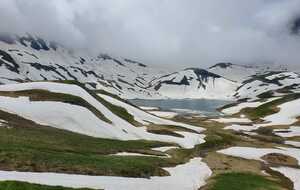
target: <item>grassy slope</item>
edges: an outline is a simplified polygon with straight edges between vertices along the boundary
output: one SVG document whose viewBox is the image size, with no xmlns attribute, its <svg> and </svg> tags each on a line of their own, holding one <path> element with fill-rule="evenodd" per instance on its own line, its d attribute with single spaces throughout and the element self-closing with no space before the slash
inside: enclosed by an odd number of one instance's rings
<svg viewBox="0 0 300 190">
<path fill-rule="evenodd" d="M 86 101 L 82 98 L 80 97 L 67 94 L 59 93 L 55 93 L 45 90 L 25 90 L 23 91 L 13 91 L 7 92 L 1 91 L 0 94 L 2 96 L 7 96 L 14 97 L 25 96 L 29 97 L 31 101 L 54 101 L 67 103 L 84 107 L 88 109 L 92 112 L 100 119 L 109 123 L 111 123 L 111 121 L 105 117 L 102 113 L 93 106 L 91 105 Z"/>
<path fill-rule="evenodd" d="M 34 184 L 27 183 L 23 182 L 11 181 L 3 181 L 5 182 L 0 182 L 0 189 L 3 190 L 89 190 L 91 189 L 84 188 L 76 189 L 63 187 L 57 186 L 50 186 Z"/>
<path fill-rule="evenodd" d="M 213 176 L 230 172 L 245 173 L 246 176 L 250 171 L 253 175 L 257 175 L 267 181 L 274 180 L 277 182 L 271 184 L 267 183 L 267 186 L 261 189 L 267 189 L 271 186 L 278 187 L 275 189 L 289 189 L 292 183 L 291 181 L 278 174 L 274 174 L 274 171 L 267 171 L 271 176 L 266 179 L 260 175 L 262 175 L 261 170 L 267 170 L 269 166 L 263 166 L 266 168 L 262 169 L 262 165 L 259 161 L 249 160 L 233 157 L 232 157 L 217 153 L 214 151 L 234 146 L 256 147 L 265 148 L 273 148 L 279 146 L 278 142 L 269 141 L 265 138 L 258 139 L 246 136 L 246 137 L 234 131 L 226 130 L 223 129 L 225 125 L 221 123 L 215 122 L 206 122 L 210 120 L 200 118 L 186 119 L 182 117 L 175 117 L 176 121 L 183 121 L 190 124 L 197 125 L 204 127 L 208 130 L 204 131 L 206 135 L 205 139 L 207 141 L 202 144 L 198 145 L 193 149 L 183 149 L 171 150 L 177 153 L 172 157 L 182 159 L 186 157 L 199 156 L 203 157 L 203 161 L 208 164 L 213 172 Z M 213 185 L 217 180 L 213 177 L 207 180 L 207 184 L 200 190 L 211 190 Z M 229 189 L 237 184 L 236 181 L 228 181 L 228 184 L 223 189 Z M 258 187 L 263 187 L 260 185 L 260 181 L 252 181 L 253 184 Z M 237 189 L 241 189 L 239 185 Z M 235 179 L 239 180 L 241 179 L 237 178 Z M 218 178 L 221 180 L 223 178 Z"/>
<path fill-rule="evenodd" d="M 18 147 L 21 149 L 12 151 L 19 152 L 22 157 L 24 153 L 33 148 L 37 152 L 30 152 L 32 157 L 39 156 L 38 154 L 50 153 L 54 158 L 45 155 L 41 156 L 41 163 L 38 163 L 32 168 L 29 161 L 29 166 L 31 170 L 41 165 L 46 161 L 52 164 L 56 158 L 63 163 L 58 163 L 54 162 L 54 166 L 61 166 L 69 168 L 74 169 L 73 164 L 81 167 L 78 173 L 85 173 L 94 172 L 98 170 L 106 175 L 142 176 L 146 177 L 154 174 L 158 175 L 165 174 L 159 167 L 163 167 L 184 162 L 190 158 L 196 156 L 206 157 L 206 155 L 213 154 L 215 150 L 224 148 L 229 146 L 240 145 L 245 146 L 258 145 L 262 146 L 261 142 L 253 143 L 257 141 L 248 142 L 243 138 L 238 135 L 232 134 L 230 132 L 222 130 L 223 126 L 216 126 L 216 123 L 208 123 L 195 120 L 192 124 L 196 124 L 200 125 L 205 124 L 208 129 L 206 132 L 206 143 L 197 146 L 193 149 L 174 149 L 169 152 L 172 156 L 172 159 L 151 158 L 151 159 L 136 157 L 118 158 L 111 156 L 105 160 L 103 154 L 114 153 L 119 151 L 149 151 L 149 147 L 164 146 L 157 142 L 135 141 L 122 142 L 118 141 L 98 139 L 96 143 L 95 138 L 87 137 L 59 130 L 53 129 L 62 135 L 56 134 L 54 136 L 53 132 L 44 131 L 47 127 L 36 130 L 34 130 L 37 134 L 32 135 L 28 133 L 28 128 L 20 134 L 12 135 L 12 139 L 16 140 L 23 135 L 28 137 L 26 141 L 22 141 L 13 147 Z M 252 189 L 263 189 L 267 190 L 278 189 L 279 185 L 275 182 L 258 175 L 250 174 L 245 169 L 246 173 L 229 173 L 217 175 L 217 177 L 211 180 L 216 183 L 210 183 L 211 187 L 216 189 L 234 189 L 236 187 L 243 187 L 247 190 L 251 184 Z M 14 162 L 15 165 L 27 164 L 26 160 Z M 19 145 L 29 140 L 35 140 L 29 144 Z M 2 150 L 1 139 L 2 129 L 0 127 L 0 147 Z M 49 140 L 41 140 L 47 136 L 52 138 Z M 229 164 L 222 162 L 227 169 Z M 40 135 L 41 135 L 40 139 L 32 138 Z M 258 171 L 260 170 L 259 166 L 255 166 Z M 60 141 L 66 137 L 65 142 Z M 90 139 L 82 140 L 83 137 Z M 2 162 L 0 157 L 0 168 Z M 212 161 L 218 157 L 214 156 Z M 231 163 L 232 158 L 228 158 Z M 17 123 L 25 123 L 20 121 Z M 40 134 L 38 130 L 42 130 Z M 70 137 L 74 135 L 78 137 Z M 105 162 L 102 164 L 97 162 Z M 15 158 L 10 156 L 10 159 Z M 185 121 L 181 119 L 179 121 Z"/>
<path fill-rule="evenodd" d="M 122 141 L 94 138 L 61 130 L 49 127 L 41 126 L 17 116 L 0 111 L 0 118 L 9 122 L 8 127 L 0 127 L 0 168 L 6 170 L 31 171 L 41 171 L 99 175 L 114 175 L 138 177 L 139 176 L 147 177 L 151 175 L 164 175 L 167 173 L 160 168 L 170 166 L 176 164 L 171 159 L 152 157 L 116 156 L 112 156 L 106 155 L 122 151 L 137 152 L 144 152 L 155 153 L 149 148 L 171 145 L 166 143 L 143 141 Z"/>
<path fill-rule="evenodd" d="M 210 189 L 213 190 L 241 190 L 239 189 L 248 190 L 278 190 L 278 184 L 276 184 L 276 182 L 269 180 L 261 176 L 249 173 L 226 173 L 218 175 L 214 178 L 215 182 Z"/>
<path fill-rule="evenodd" d="M 137 123 L 134 119 L 134 117 L 130 114 L 128 112 L 125 108 L 112 104 L 109 102 L 105 100 L 93 92 L 91 91 L 88 92 L 96 99 L 100 102 L 115 114 L 121 118 L 127 121 L 132 124 L 136 125 Z"/>
<path fill-rule="evenodd" d="M 157 147 L 175 145 L 166 143 L 143 141 L 122 141 L 102 139 L 98 139 L 77 134 L 65 131 L 42 126 L 20 117 L 0 111 L 0 118 L 9 121 L 10 128 L 0 128 L 0 159 L 0 169 L 28 171 L 47 171 L 69 173 L 104 175 L 111 175 L 139 177 L 147 177 L 151 175 L 165 175 L 167 174 L 161 167 L 173 166 L 177 164 L 187 162 L 190 156 L 183 158 L 180 151 L 173 154 L 178 158 L 174 158 L 142 157 L 129 157 L 111 156 L 107 155 L 119 152 L 136 152 L 159 155 L 163 154 L 159 152 L 150 150 L 150 148 Z M 58 101 L 83 106 L 91 110 L 95 113 L 94 107 L 79 97 L 65 94 L 51 92 L 43 90 L 27 90 L 29 91 L 7 92 L 0 92 L 0 95 L 9 96 L 29 96 L 32 101 Z M 125 109 L 114 105 L 106 101 L 93 92 L 85 88 L 82 84 L 72 81 L 59 81 L 62 83 L 78 85 L 87 91 L 91 95 L 117 115 L 130 122 L 135 123 L 133 116 L 128 113 Z M 194 132 L 194 131 L 175 126 L 155 126 L 160 129 L 163 128 L 173 132 L 173 130 Z M 191 155 L 192 150 L 184 151 Z"/>
<path fill-rule="evenodd" d="M 115 105 L 108 102 L 96 94 L 98 92 L 90 90 L 84 86 L 85 85 L 76 81 L 56 81 L 54 82 L 59 82 L 61 83 L 77 85 L 79 86 L 88 92 L 89 94 L 100 102 L 115 114 L 121 118 L 133 124 L 137 124 L 137 123 L 132 115 L 128 113 L 126 109 Z M 101 91 L 103 94 L 108 95 L 119 100 L 124 101 L 116 95 L 114 95 L 104 91 Z M 125 101 L 125 103 L 129 103 L 127 102 Z"/>
<path fill-rule="evenodd" d="M 272 101 L 262 105 L 255 108 L 246 108 L 242 110 L 241 111 L 242 114 L 244 114 L 252 120 L 258 120 L 269 115 L 273 114 L 278 112 L 279 110 L 278 106 L 284 103 L 295 100 L 299 98 L 300 98 L 300 94 L 296 93 L 292 94 L 290 94 L 282 97 L 282 98 Z"/>
</svg>

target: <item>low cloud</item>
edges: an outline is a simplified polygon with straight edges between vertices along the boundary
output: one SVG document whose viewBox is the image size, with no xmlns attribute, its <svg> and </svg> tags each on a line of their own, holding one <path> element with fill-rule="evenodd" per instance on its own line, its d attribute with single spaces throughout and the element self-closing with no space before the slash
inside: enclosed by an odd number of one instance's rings
<svg viewBox="0 0 300 190">
<path fill-rule="evenodd" d="M 182 0 L 92 0 L 51 0 L 47 1 L 35 0 L 0 0 L 0 32 L 23 34 L 27 32 L 76 48 L 86 49 L 94 53 L 105 52 L 120 56 L 132 58 L 150 64 L 168 67 L 172 66 L 181 68 L 193 66 L 198 67 L 207 67 L 217 62 L 230 62 L 248 64 L 260 64 L 264 63 L 297 66 L 300 59 L 300 2 L 296 0 L 253 0 L 249 1 L 233 0 L 205 0 L 201 1 L 195 0 L 186 1 Z"/>
</svg>

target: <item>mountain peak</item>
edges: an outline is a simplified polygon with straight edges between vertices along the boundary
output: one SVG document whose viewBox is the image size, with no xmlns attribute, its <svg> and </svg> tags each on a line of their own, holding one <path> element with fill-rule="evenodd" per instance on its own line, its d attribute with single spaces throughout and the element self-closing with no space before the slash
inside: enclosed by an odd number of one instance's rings
<svg viewBox="0 0 300 190">
<path fill-rule="evenodd" d="M 23 46 L 26 47 L 30 47 L 35 50 L 39 51 L 40 50 L 48 51 L 51 49 L 55 51 L 56 51 L 59 45 L 58 43 L 51 41 L 44 40 L 43 38 L 30 34 L 26 33 L 28 34 L 22 36 L 9 34 L 0 34 L 0 41 L 10 45 L 19 43 Z"/>
<path fill-rule="evenodd" d="M 198 77 L 201 76 L 201 78 L 213 77 L 214 78 L 220 78 L 222 77 L 218 75 L 208 71 L 204 69 L 198 68 L 187 68 L 183 71 L 187 71 L 190 70 L 194 72 Z"/>
<path fill-rule="evenodd" d="M 221 62 L 223 63 L 218 63 L 208 68 L 210 69 L 218 67 L 225 69 L 229 67 L 232 67 L 233 64 L 228 62 L 229 63 Z"/>
</svg>

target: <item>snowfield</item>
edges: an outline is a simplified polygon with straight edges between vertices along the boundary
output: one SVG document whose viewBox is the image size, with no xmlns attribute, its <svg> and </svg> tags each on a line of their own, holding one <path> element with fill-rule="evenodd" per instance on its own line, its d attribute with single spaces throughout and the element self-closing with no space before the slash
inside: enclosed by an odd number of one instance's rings
<svg viewBox="0 0 300 190">
<path fill-rule="evenodd" d="M 222 113 L 226 114 L 231 115 L 238 113 L 243 109 L 246 108 L 254 108 L 267 103 L 275 100 L 279 98 L 277 97 L 273 98 L 271 98 L 266 101 L 259 101 L 247 102 L 239 103 L 239 104 L 222 110 Z"/>
<path fill-rule="evenodd" d="M 47 90 L 51 92 L 68 94 L 80 97 L 87 101 L 91 105 L 92 105 L 98 110 L 107 118 L 112 122 L 112 124 L 106 123 L 99 119 L 91 112 L 85 108 L 80 106 L 76 106 L 59 102 L 35 101 L 31 101 L 27 98 L 21 97 L 17 98 L 5 97 L 1 97 L 0 108 L 11 113 L 14 113 L 43 125 L 46 125 L 79 133 L 96 137 L 117 139 L 122 140 L 136 140 L 141 139 L 175 143 L 186 148 L 191 148 L 195 145 L 205 142 L 204 139 L 205 135 L 201 134 L 186 132 L 177 132 L 184 136 L 184 138 L 176 137 L 165 135 L 158 135 L 147 132 L 145 127 L 137 127 L 122 119 L 116 115 L 93 97 L 86 91 L 79 86 L 59 83 L 45 82 L 35 82 L 33 83 L 29 83 L 5 85 L 0 85 L 0 91 L 15 91 L 39 89 L 43 90 Z M 167 125 L 175 125 L 201 132 L 203 128 L 175 122 L 160 118 L 152 115 L 132 106 L 117 100 L 106 95 L 106 100 L 114 104 L 117 104 L 128 109 L 129 113 L 132 113 L 137 121 L 146 124 L 153 123 Z"/>
<path fill-rule="evenodd" d="M 146 89 L 147 82 L 158 76 L 165 74 L 165 72 L 147 66 L 139 62 L 116 56 L 112 56 L 105 54 L 92 54 L 85 51 L 70 49 L 63 46 L 31 35 L 19 36 L 23 40 L 18 39 L 13 35 L 7 37 L 14 39 L 14 44 L 6 43 L 0 39 L 0 59 L 13 69 L 9 69 L 3 64 L 0 65 L 0 83 L 6 84 L 19 83 L 15 80 L 31 81 L 54 80 L 76 80 L 87 84 L 94 89 L 103 89 L 112 93 L 120 95 L 124 98 L 145 97 L 152 98 L 159 97 L 158 93 Z M 4 57 L 12 58 L 9 59 Z"/>
<path fill-rule="evenodd" d="M 287 102 L 278 106 L 279 109 L 280 107 L 280 111 L 279 112 L 268 116 L 264 118 L 263 119 L 268 122 L 270 122 L 270 123 L 266 125 L 290 125 L 296 122 L 298 117 L 300 116 L 300 108 L 299 110 L 300 104 L 300 99 L 299 99 L 288 102 Z"/>
<path fill-rule="evenodd" d="M 12 113 L 19 115 L 25 118 L 33 121 L 42 125 L 46 125 L 78 133 L 95 137 L 108 138 L 125 140 L 130 139 L 138 139 L 135 136 L 128 134 L 124 132 L 123 133 L 115 127 L 101 120 L 97 117 L 90 111 L 84 107 L 58 102 L 50 102 L 45 101 L 39 102 L 37 101 L 31 102 L 28 97 L 11 98 L 11 97 L 0 97 L 0 109 Z M 40 111 L 42 110 L 48 110 L 46 111 Z"/>
<path fill-rule="evenodd" d="M 280 107 L 280 111 L 279 112 L 268 116 L 264 118 L 263 119 L 269 123 L 263 126 L 280 125 L 290 125 L 296 122 L 297 122 L 297 117 L 299 117 L 300 115 L 300 99 L 298 99 L 288 102 L 287 102 L 278 106 L 279 109 Z"/>
<path fill-rule="evenodd" d="M 294 185 L 294 190 L 299 190 L 300 188 L 300 169 L 298 169 L 287 167 L 273 167 L 270 169 L 277 171 L 281 173 L 292 181 Z"/>
<path fill-rule="evenodd" d="M 274 91 L 279 89 L 283 89 L 285 87 L 289 87 L 293 85 L 297 85 L 296 86 L 300 84 L 300 76 L 298 73 L 292 72 L 281 72 L 275 74 L 269 73 L 271 75 L 269 76 L 259 76 L 264 78 L 266 80 L 257 79 L 256 80 L 257 76 L 255 76 L 251 79 L 254 79 L 249 81 L 248 82 L 244 81 L 245 82 L 242 86 L 241 85 L 237 91 L 236 97 L 240 99 L 248 98 L 252 101 L 258 100 L 259 99 L 257 96 L 263 93 L 270 91 Z M 268 73 L 264 73 L 266 74 L 264 75 L 268 75 Z M 278 82 L 273 82 L 276 81 Z"/>
<path fill-rule="evenodd" d="M 170 173 L 170 176 L 160 177 L 151 177 L 150 179 L 142 178 L 111 177 L 109 176 L 95 176 L 75 175 L 67 174 L 45 173 L 22 172 L 18 172 L 0 171 L 0 180 L 2 181 L 11 180 L 27 182 L 46 185 L 56 186 L 60 186 L 76 188 L 90 188 L 94 189 L 117 190 L 125 189 L 130 190 L 164 190 L 168 189 L 177 190 L 194 190 L 199 188 L 205 184 L 205 180 L 213 173 L 205 163 L 201 161 L 201 158 L 193 158 L 187 164 L 179 165 L 173 168 L 163 168 Z"/>
<path fill-rule="evenodd" d="M 205 129 L 203 128 L 194 126 L 186 124 L 176 122 L 169 120 L 164 119 L 150 114 L 139 109 L 131 105 L 125 103 L 110 96 L 99 94 L 100 97 L 113 104 L 124 108 L 132 115 L 133 115 L 135 120 L 145 125 L 147 125 L 151 123 L 165 125 L 174 125 L 183 127 L 189 129 L 191 129 L 198 132 L 201 132 Z"/>
<path fill-rule="evenodd" d="M 219 63 L 209 68 L 209 71 L 224 77 L 228 79 L 233 80 L 238 82 L 242 82 L 242 81 L 247 79 L 249 76 L 254 75 L 259 71 L 259 69 L 254 67 L 248 66 L 240 65 L 229 63 Z"/>
<path fill-rule="evenodd" d="M 241 131 L 245 131 L 249 132 L 255 130 L 259 128 L 259 126 L 255 125 L 241 125 L 235 124 L 231 125 L 223 128 L 227 130 Z"/>
<path fill-rule="evenodd" d="M 255 160 L 264 161 L 260 158 L 263 157 L 265 155 L 272 153 L 277 153 L 290 156 L 293 157 L 298 160 L 298 165 L 300 162 L 300 153 L 299 149 L 295 148 L 290 148 L 278 147 L 278 149 L 272 148 L 263 148 L 243 147 L 231 147 L 226 149 L 217 151 L 219 153 L 220 153 L 231 156 L 244 158 L 247 159 L 251 159 Z"/>
<path fill-rule="evenodd" d="M 150 113 L 159 117 L 161 117 L 165 118 L 170 119 L 178 115 L 179 114 L 174 112 L 160 111 L 147 111 Z"/>
<path fill-rule="evenodd" d="M 152 110 L 157 110 L 160 108 L 156 107 L 142 106 L 140 106 L 140 108 L 147 111 Z"/>
<path fill-rule="evenodd" d="M 167 155 L 162 156 L 147 154 L 136 153 L 130 152 L 120 152 L 115 154 L 111 154 L 109 155 L 116 156 L 134 156 L 149 157 L 158 157 L 165 158 L 170 156 L 166 154 Z"/>
<path fill-rule="evenodd" d="M 171 146 L 166 146 L 168 147 L 164 147 L 152 148 L 152 150 L 158 151 L 165 152 L 169 150 L 178 148 L 179 147 Z"/>
<path fill-rule="evenodd" d="M 300 142 L 294 141 L 285 141 L 285 144 L 291 145 L 296 147 L 300 148 Z"/>
<path fill-rule="evenodd" d="M 289 137 L 300 137 L 300 126 L 298 126 L 300 115 L 300 99 L 289 101 L 278 106 L 279 112 L 260 118 L 265 122 L 252 121 L 240 112 L 245 108 L 254 108 L 286 96 L 291 93 L 300 93 L 300 73 L 287 71 L 287 68 L 280 67 L 276 69 L 271 66 L 240 65 L 229 63 L 219 63 L 207 69 L 189 68 L 175 72 L 170 70 L 160 71 L 136 61 L 106 54 L 93 55 L 79 50 L 72 50 L 57 44 L 30 35 L 22 36 L 8 36 L 0 34 L 0 92 L 9 92 L 31 90 L 45 90 L 50 92 L 70 95 L 82 98 L 88 105 L 76 105 L 66 101 L 52 101 L 45 96 L 45 101 L 34 101 L 24 96 L 16 97 L 1 93 L 0 98 L 0 110 L 17 115 L 42 125 L 99 138 L 122 140 L 145 140 L 172 143 L 164 147 L 151 148 L 153 152 L 160 151 L 158 155 L 152 155 L 133 149 L 113 151 L 112 158 L 125 159 L 157 159 L 173 163 L 181 160 L 183 164 L 163 169 L 169 172 L 170 176 L 154 176 L 147 178 L 139 178 L 115 176 L 97 176 L 57 173 L 0 171 L 0 181 L 12 180 L 54 186 L 114 190 L 196 190 L 205 185 L 207 179 L 212 175 L 212 171 L 201 158 L 192 158 L 186 164 L 181 157 L 181 148 L 190 149 L 204 142 L 205 134 L 201 134 L 205 128 L 168 120 L 182 113 L 188 113 L 184 119 L 191 119 L 191 123 L 199 122 L 201 124 L 210 121 L 208 134 L 210 138 L 215 132 L 217 137 L 227 140 L 221 133 L 228 134 L 237 139 L 233 143 L 241 143 L 236 146 L 217 151 L 217 153 L 240 158 L 240 161 L 255 160 L 265 162 L 261 157 L 273 153 L 283 154 L 295 158 L 300 168 L 300 144 L 299 139 Z M 115 97 L 107 95 L 102 90 L 119 96 L 125 99 L 203 99 L 236 100 L 239 104 L 223 109 L 221 113 L 212 116 L 201 111 L 178 108 L 168 111 L 162 111 L 157 107 L 137 107 Z M 295 190 L 300 190 L 300 169 L 296 167 L 274 167 L 275 164 L 269 166 L 272 170 L 280 172 L 293 182 Z M 259 128 L 272 126 L 275 135 L 283 137 L 281 142 L 271 142 L 251 135 L 263 135 L 255 130 Z M 51 82 L 26 82 L 29 81 L 77 81 L 98 93 L 98 97 L 78 85 L 74 84 Z M 231 165 L 232 159 L 225 159 L 223 165 L 229 166 L 224 169 L 219 167 L 217 172 L 233 172 L 237 170 Z M 9 164 L 17 164 L 16 171 L 25 164 L 35 160 L 17 160 L 8 158 Z M 254 142 L 251 146 L 286 146 L 271 148 L 241 147 L 246 143 Z M 9 130 L 10 122 L 1 119 L 0 126 L 4 131 Z M 187 151 L 188 156 L 202 155 L 202 150 L 195 149 Z M 240 131 L 250 136 L 241 139 L 236 131 Z M 228 131 L 223 131 L 219 126 L 211 127 L 216 121 Z M 167 154 L 173 149 L 178 149 L 179 155 Z M 68 172 L 68 160 L 61 168 Z M 119 117 L 126 110 L 130 117 Z M 169 126 L 176 134 L 171 135 L 171 131 L 163 129 Z M 150 133 L 154 126 L 161 130 Z M 217 150 L 208 148 L 209 155 Z M 278 125 L 284 125 L 285 129 L 279 129 Z M 263 168 L 259 165 L 255 168 L 259 171 Z M 37 171 L 29 167 L 25 171 Z M 209 181 L 209 185 L 215 182 L 214 178 Z M 212 163 L 219 158 L 211 158 Z M 120 112 L 115 106 L 123 108 Z M 13 43 L 6 42 L 11 38 Z M 46 169 L 42 171 L 58 171 Z M 35 149 L 40 152 L 40 146 Z"/>
<path fill-rule="evenodd" d="M 288 72 L 276 73 L 267 77 L 268 80 L 280 79 L 280 85 L 272 83 L 265 83 L 256 80 L 250 84 L 247 84 L 237 91 L 236 91 L 243 81 L 259 74 L 265 74 L 266 71 L 283 71 L 286 69 L 280 68 L 268 68 L 268 65 L 262 66 L 251 66 L 228 63 L 220 63 L 211 67 L 206 70 L 198 68 L 189 68 L 176 72 L 169 68 L 164 70 L 156 69 L 148 66 L 138 61 L 132 60 L 118 56 L 110 55 L 103 53 L 97 54 L 93 54 L 80 50 L 70 49 L 54 42 L 51 42 L 30 34 L 22 36 L 8 35 L 2 35 L 0 41 L 0 61 L 4 63 L 0 65 L 0 84 L 11 84 L 23 81 L 62 80 L 75 80 L 86 84 L 92 89 L 102 89 L 111 93 L 116 94 L 123 98 L 130 99 L 138 98 L 147 99 L 180 98 L 196 98 L 219 99 L 236 99 L 233 95 L 237 92 L 238 96 L 242 98 L 248 97 L 255 98 L 259 93 L 281 88 L 293 84 L 300 83 L 299 77 L 296 73 Z M 13 43 L 8 43 L 6 39 L 10 39 Z"/>
<path fill-rule="evenodd" d="M 199 99 L 204 98 L 209 99 L 232 100 L 235 91 L 239 84 L 233 81 L 224 78 L 218 75 L 214 74 L 202 69 L 194 68 L 189 68 L 184 70 L 166 75 L 151 81 L 151 86 L 158 92 L 163 96 L 167 98 L 180 99 L 184 98 Z"/>
<path fill-rule="evenodd" d="M 222 123 L 243 123 L 248 124 L 246 123 L 251 123 L 252 121 L 247 118 L 219 118 L 217 119 L 211 119 L 212 121 L 216 121 Z"/>
<path fill-rule="evenodd" d="M 276 135 L 283 137 L 291 137 L 300 136 L 300 127 L 294 126 L 293 126 L 288 129 L 287 130 L 283 129 L 275 129 L 274 131 Z"/>
</svg>

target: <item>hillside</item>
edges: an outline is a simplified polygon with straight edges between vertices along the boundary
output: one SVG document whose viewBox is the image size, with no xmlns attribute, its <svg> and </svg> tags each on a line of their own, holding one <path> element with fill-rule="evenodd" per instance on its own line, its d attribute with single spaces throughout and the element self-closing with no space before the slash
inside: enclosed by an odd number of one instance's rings
<svg viewBox="0 0 300 190">
<path fill-rule="evenodd" d="M 234 90 L 238 87 L 238 84 L 234 82 L 224 78 L 219 75 L 214 74 L 202 69 L 193 68 L 189 68 L 178 72 L 169 74 L 156 79 L 152 80 L 150 84 L 153 89 L 158 92 L 165 97 L 178 99 L 185 98 L 193 98 L 200 99 L 198 98 L 217 99 L 232 99 Z"/>
<path fill-rule="evenodd" d="M 62 80 L 75 80 L 87 84 L 90 89 L 103 89 L 114 93 L 124 97 L 133 97 L 156 96 L 146 89 L 147 81 L 152 79 L 161 72 L 151 68 L 139 62 L 124 58 L 115 57 L 105 54 L 91 55 L 83 51 L 76 51 L 65 47 L 54 42 L 49 42 L 40 38 L 29 35 L 24 37 L 16 36 L 0 36 L 0 75 L 1 73 L 0 83 L 7 84 L 25 81 Z"/>
<path fill-rule="evenodd" d="M 275 94 L 283 92 L 290 92 L 288 91 L 294 92 L 298 91 L 300 83 L 300 76 L 298 73 L 292 72 L 282 72 L 276 71 L 274 72 L 266 72 L 262 74 L 252 75 L 254 76 L 249 77 L 249 79 L 242 82 L 241 86 L 236 90 L 236 94 L 234 96 L 238 99 L 257 99 L 262 98 L 265 96 L 272 96 L 272 94 Z"/>
<path fill-rule="evenodd" d="M 170 181 L 169 185 L 173 186 L 172 181 L 186 176 L 187 172 L 196 170 L 198 174 L 192 179 L 181 185 L 188 187 L 200 186 L 210 174 L 209 168 L 198 158 L 193 158 L 193 148 L 205 142 L 204 129 L 200 127 L 160 118 L 143 111 L 118 97 L 107 93 L 97 95 L 76 82 L 65 81 L 67 82 L 31 82 L 19 84 L 0 85 L 0 114 L 1 128 L 0 149 L 2 154 L 0 168 L 0 179 L 20 180 L 19 177 L 23 178 L 23 181 L 50 185 L 65 186 L 64 181 L 74 180 L 79 182 L 85 181 L 85 185 L 81 183 L 67 186 L 76 188 L 81 187 L 99 188 L 108 187 L 116 188 L 129 187 L 127 182 L 135 182 L 134 186 L 138 185 L 156 188 L 161 182 Z M 33 172 L 42 172 L 46 177 L 49 172 L 54 172 L 52 177 L 55 183 L 49 183 L 49 176 L 45 182 L 32 180 L 40 177 Z M 102 178 L 98 177 L 80 176 L 80 175 L 104 175 L 103 179 L 95 183 L 87 183 Z M 142 177 L 149 177 L 161 175 L 146 183 Z M 173 153 L 164 153 L 170 149 L 174 149 Z M 108 176 L 121 176 L 109 180 Z M 201 173 L 197 171 L 205 169 L 207 173 Z M 123 177 L 141 177 L 133 179 Z M 29 184 L 18 184 L 23 185 L 35 187 Z M 22 177 L 24 171 L 26 177 Z M 0 182 L 0 186 L 6 185 Z M 183 186 L 178 186 L 179 190 Z"/>
<path fill-rule="evenodd" d="M 197 133 L 203 129 L 185 124 L 178 123 L 156 117 L 136 108 L 121 102 L 111 97 L 109 101 L 87 91 L 79 86 L 73 84 L 69 84 L 45 82 L 34 82 L 30 83 L 3 85 L 0 86 L 0 108 L 9 112 L 33 121 L 39 124 L 50 126 L 94 137 L 124 140 L 136 140 L 140 139 L 149 140 L 153 140 L 165 142 L 177 143 L 185 147 L 192 147 L 201 141 L 197 140 L 199 136 Z M 144 126 L 152 124 L 177 126 L 183 132 L 178 132 L 180 137 L 176 137 L 176 132 L 172 135 L 157 135 L 147 131 L 147 127 L 138 127 L 141 123 Z"/>
<path fill-rule="evenodd" d="M 240 83 L 247 79 L 251 76 L 259 75 L 268 72 L 272 71 L 283 72 L 288 70 L 285 66 L 281 65 L 266 65 L 262 64 L 256 65 L 242 65 L 230 63 L 218 63 L 208 68 L 208 71 L 217 74 L 226 78 Z"/>
<path fill-rule="evenodd" d="M 247 79 L 249 76 L 254 75 L 261 71 L 261 69 L 253 66 L 240 65 L 236 64 L 228 63 L 219 63 L 217 64 L 212 66 L 208 68 L 208 71 L 219 75 L 224 77 L 225 78 L 238 82 L 242 82 L 242 81 Z"/>
</svg>

